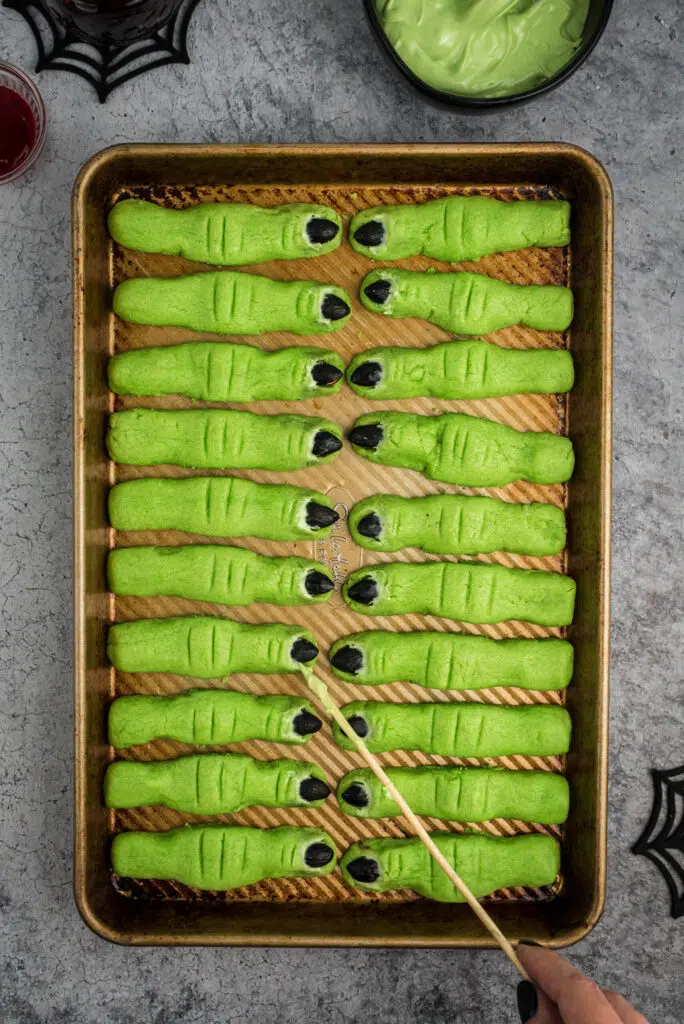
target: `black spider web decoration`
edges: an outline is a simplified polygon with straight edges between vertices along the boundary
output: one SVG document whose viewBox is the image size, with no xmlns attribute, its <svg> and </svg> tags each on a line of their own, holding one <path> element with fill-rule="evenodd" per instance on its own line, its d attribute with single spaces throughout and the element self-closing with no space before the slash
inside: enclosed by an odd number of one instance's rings
<svg viewBox="0 0 684 1024">
<path fill-rule="evenodd" d="M 97 46 L 84 42 L 58 24 L 40 0 L 3 0 L 3 6 L 17 11 L 27 22 L 34 36 L 38 51 L 37 72 L 48 70 L 62 70 L 71 72 L 85 79 L 94 87 L 101 103 L 105 102 L 109 94 L 118 86 L 145 72 L 173 63 L 190 64 L 187 48 L 187 33 L 191 17 L 200 0 L 182 0 L 177 12 L 165 26 L 145 39 L 122 46 L 104 45 Z"/>
<path fill-rule="evenodd" d="M 684 766 L 669 770 L 653 770 L 654 800 L 652 812 L 643 833 L 633 847 L 632 852 L 646 857 L 654 863 L 665 879 L 671 897 L 671 914 L 674 919 L 684 916 Z"/>
</svg>

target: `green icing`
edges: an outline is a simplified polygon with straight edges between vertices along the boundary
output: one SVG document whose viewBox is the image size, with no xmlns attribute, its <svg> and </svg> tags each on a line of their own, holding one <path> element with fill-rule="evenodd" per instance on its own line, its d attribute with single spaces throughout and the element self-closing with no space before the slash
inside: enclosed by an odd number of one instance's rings
<svg viewBox="0 0 684 1024">
<path fill-rule="evenodd" d="M 581 44 L 590 0 L 375 0 L 375 8 L 391 46 L 414 74 L 431 87 L 460 96 L 483 98 L 509 97 L 536 87 L 555 76 L 567 65 Z"/>
<path fill-rule="evenodd" d="M 469 623 L 486 624 L 515 620 L 547 626 L 568 626 L 573 620 L 576 586 L 575 581 L 568 576 L 549 571 L 520 569 L 488 564 L 443 562 L 413 563 L 397 562 L 364 567 L 349 575 L 343 587 L 343 598 L 355 612 L 368 615 L 418 614 L 438 616 Z M 355 584 L 369 579 L 374 581 L 377 595 L 365 604 L 349 594 Z"/>
<path fill-rule="evenodd" d="M 484 897 L 502 888 L 517 886 L 539 887 L 553 884 L 560 868 L 560 847 L 552 837 L 541 835 L 523 835 L 504 838 L 482 835 L 468 835 L 440 832 L 430 834 L 438 848 L 476 897 Z M 405 839 L 369 839 L 353 845 L 345 852 L 340 864 L 343 876 L 348 885 L 368 891 L 384 891 L 408 888 L 427 898 L 445 902 L 463 902 L 463 897 L 432 857 L 419 838 Z M 350 874 L 349 867 L 358 858 L 374 861 L 378 870 L 378 878 L 372 882 L 359 882 Z"/>
<path fill-rule="evenodd" d="M 269 208 L 237 203 L 204 203 L 184 209 L 171 209 L 138 199 L 129 199 L 116 204 L 109 214 L 108 225 L 111 236 L 121 245 L 131 249 L 177 256 L 210 264 L 235 266 L 277 260 L 317 256 L 337 248 L 341 240 L 341 217 L 330 208 L 322 205 L 298 203 Z M 338 227 L 333 239 L 322 243 L 312 242 L 305 228 L 315 218 L 325 219 Z"/>
<path fill-rule="evenodd" d="M 331 592 L 311 595 L 305 587 L 307 573 L 316 572 L 331 578 L 322 564 L 303 557 L 267 557 L 243 548 L 212 545 L 157 547 L 140 546 L 115 549 L 109 554 L 107 568 L 109 588 L 115 594 L 134 596 L 169 596 L 229 605 L 245 605 L 255 602 L 264 602 L 282 605 L 297 605 L 328 601 Z"/>
<path fill-rule="evenodd" d="M 457 334 L 476 335 L 487 334 L 508 326 L 519 324 L 544 331 L 563 331 L 570 326 L 573 315 L 573 296 L 570 288 L 548 285 L 519 285 L 469 272 L 440 273 L 385 268 L 368 273 L 361 283 L 361 299 L 365 307 L 372 311 L 393 317 L 418 317 Z M 390 282 L 389 297 L 383 302 L 372 301 L 365 290 L 378 281 Z"/>
<path fill-rule="evenodd" d="M 303 711 L 313 715 L 313 708 L 309 701 L 290 695 L 257 695 L 227 690 L 198 689 L 167 697 L 140 695 L 118 697 L 110 705 L 108 721 L 109 743 L 118 749 L 162 739 L 167 739 L 190 744 L 224 745 L 258 739 L 276 743 L 301 744 L 310 739 L 310 734 L 299 734 L 295 729 L 294 720 Z"/>
<path fill-rule="evenodd" d="M 506 706 L 460 703 L 433 703 L 403 704 L 369 701 L 356 701 L 343 706 L 342 711 L 347 719 L 362 718 L 369 729 L 363 738 L 370 752 L 377 753 L 398 750 L 409 750 L 449 757 L 476 758 L 519 755 L 532 756 L 552 756 L 567 753 L 570 744 L 571 720 L 567 710 L 556 705 Z M 355 748 L 335 722 L 333 727 L 335 742 L 347 751 Z"/>
<path fill-rule="evenodd" d="M 109 492 L 108 511 L 111 525 L 118 530 L 177 530 L 215 537 L 258 537 L 281 541 L 309 540 L 329 536 L 332 526 L 317 527 L 307 524 L 307 505 L 312 503 L 332 510 L 332 502 L 322 493 L 289 485 L 264 484 L 238 478 L 224 477 L 192 477 L 184 479 L 148 478 L 123 482 L 114 486 Z"/>
<path fill-rule="evenodd" d="M 573 669 L 573 647 L 568 641 L 556 638 L 534 639 L 517 638 L 501 640 L 481 636 L 439 632 L 395 633 L 377 630 L 357 633 L 338 639 L 331 649 L 330 656 L 333 672 L 344 680 L 360 685 L 375 685 L 405 681 L 435 690 L 476 690 L 494 687 L 516 687 L 540 691 L 562 689 L 570 683 Z M 335 655 L 341 648 L 350 648 L 361 655 L 363 661 L 355 671 L 344 671 L 344 657 L 340 661 L 341 668 L 335 664 Z"/>
<path fill-rule="evenodd" d="M 380 551 L 394 551 L 414 546 L 425 552 L 441 554 L 480 554 L 504 551 L 525 555 L 542 556 L 558 554 L 564 549 L 566 541 L 565 515 L 562 509 L 554 505 L 541 503 L 515 504 L 488 497 L 441 494 L 410 498 L 393 495 L 375 495 L 356 504 L 349 515 L 349 527 L 355 542 L 364 548 Z M 368 516 L 375 516 L 381 526 L 377 539 L 359 532 L 360 522 L 367 530 Z"/>
<path fill-rule="evenodd" d="M 372 259 L 395 260 L 422 255 L 449 262 L 473 261 L 492 253 L 512 251 L 532 246 L 564 246 L 570 243 L 570 203 L 558 200 L 505 202 L 481 196 L 453 196 L 416 205 L 381 206 L 361 211 L 352 218 L 348 237 L 354 249 Z M 381 230 L 384 236 L 378 245 L 363 245 L 354 237 L 359 228 L 372 222 L 375 230 Z"/>
<path fill-rule="evenodd" d="M 110 627 L 107 648 L 108 658 L 116 668 L 126 672 L 150 672 L 171 673 L 201 678 L 215 678 L 241 672 L 272 673 L 297 671 L 300 665 L 291 655 L 292 644 L 300 638 L 314 642 L 309 631 L 295 625 L 271 624 L 250 624 L 212 616 L 182 616 L 162 619 L 142 619 L 119 623 Z"/>
<path fill-rule="evenodd" d="M 337 393 L 341 385 L 341 378 L 331 385 L 318 385 L 311 372 L 314 366 L 324 363 L 344 372 L 344 363 L 338 354 L 320 348 L 296 346 L 270 352 L 249 345 L 224 342 L 193 342 L 173 346 L 131 350 L 110 358 L 108 366 L 109 388 L 117 394 L 146 395 L 164 395 L 179 394 L 196 399 L 219 402 L 249 402 L 261 400 L 278 400 L 291 401 Z"/>
<path fill-rule="evenodd" d="M 234 410 L 196 410 L 166 411 L 136 408 L 115 413 L 110 416 L 106 442 L 110 457 L 117 462 L 136 465 L 170 464 L 194 468 L 241 469 L 252 468 L 280 471 L 291 471 L 331 461 L 338 451 L 317 457 L 313 452 L 317 435 L 322 431 L 341 441 L 341 430 L 337 425 L 321 418 L 289 414 L 266 415 Z"/>
<path fill-rule="evenodd" d="M 347 371 L 347 381 L 354 392 L 370 399 L 407 399 L 425 396 L 443 399 L 475 399 L 529 393 L 558 393 L 570 391 L 574 382 L 573 358 L 568 351 L 556 349 L 513 350 L 476 340 L 457 340 L 423 348 L 384 347 L 365 351 L 354 358 Z M 365 386 L 354 383 L 353 375 L 368 362 L 380 367 L 381 379 L 374 386 Z"/>
<path fill-rule="evenodd" d="M 277 331 L 290 331 L 296 334 L 316 334 L 339 330 L 350 317 L 351 301 L 344 290 L 334 285 L 303 281 L 277 281 L 261 276 L 229 271 L 220 271 L 170 278 L 135 278 L 124 281 L 114 290 L 113 311 L 125 321 L 155 326 L 172 326 L 223 334 L 245 335 Z M 348 312 L 337 319 L 325 318 L 322 308 L 327 296 L 334 296 L 346 305 Z"/>
<path fill-rule="evenodd" d="M 311 762 L 286 759 L 270 761 L 258 761 L 246 755 L 230 753 L 194 755 L 166 761 L 150 762 L 119 761 L 109 765 L 105 774 L 104 791 L 106 807 L 131 808 L 149 805 L 160 805 L 182 812 L 207 815 L 233 813 L 254 805 L 270 807 L 321 807 L 323 800 L 305 800 L 300 794 L 300 783 L 311 776 L 325 781 L 325 774 Z"/>
<path fill-rule="evenodd" d="M 497 818 L 504 818 L 548 824 L 559 824 L 566 820 L 569 809 L 569 785 L 563 776 L 546 771 L 511 771 L 495 768 L 468 768 L 433 766 L 386 768 L 388 776 L 416 814 L 449 821 L 482 822 Z M 346 774 L 338 783 L 337 798 L 344 813 L 360 818 L 378 818 L 399 816 L 402 812 L 370 769 L 362 768 Z M 367 806 L 359 807 L 347 802 L 343 796 L 351 785 L 361 787 Z"/>
<path fill-rule="evenodd" d="M 114 871 L 120 876 L 172 880 L 198 889 L 227 890 L 253 884 L 268 878 L 316 877 L 330 873 L 336 867 L 335 846 L 329 835 L 321 829 L 289 826 L 282 826 L 268 830 L 239 826 L 203 825 L 179 828 L 160 833 L 148 832 L 128 832 L 115 835 L 111 852 Z M 321 867 L 309 867 L 305 859 L 307 851 L 313 844 L 324 844 L 333 853 L 328 863 Z"/>
<path fill-rule="evenodd" d="M 445 413 L 435 416 L 425 416 L 411 413 L 379 411 L 364 415 L 356 421 L 355 428 L 370 425 L 380 425 L 383 435 L 375 450 L 358 445 L 352 432 L 352 443 L 356 452 L 373 462 L 415 470 L 428 478 L 462 486 L 475 487 L 503 486 L 521 479 L 543 485 L 568 481 L 574 469 L 574 453 L 572 443 L 568 438 L 545 432 L 520 432 L 509 426 L 461 413 Z"/>
</svg>

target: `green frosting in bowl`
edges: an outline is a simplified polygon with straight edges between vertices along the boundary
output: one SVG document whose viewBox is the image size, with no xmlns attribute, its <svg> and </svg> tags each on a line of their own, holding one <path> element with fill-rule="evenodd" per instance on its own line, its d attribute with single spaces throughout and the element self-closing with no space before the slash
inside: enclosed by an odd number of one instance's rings
<svg viewBox="0 0 684 1024">
<path fill-rule="evenodd" d="M 376 11 L 389 41 L 398 55 L 416 76 L 433 88 L 467 97 L 490 98 L 511 96 L 535 87 L 552 78 L 565 67 L 580 46 L 589 8 L 589 0 L 375 0 Z"/>
</svg>

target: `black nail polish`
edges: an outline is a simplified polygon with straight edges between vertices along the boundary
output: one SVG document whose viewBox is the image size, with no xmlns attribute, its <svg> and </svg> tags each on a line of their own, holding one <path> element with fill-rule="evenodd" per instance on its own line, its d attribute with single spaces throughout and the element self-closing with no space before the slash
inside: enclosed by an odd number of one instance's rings
<svg viewBox="0 0 684 1024">
<path fill-rule="evenodd" d="M 295 717 L 293 721 L 293 728 L 295 733 L 300 736 L 310 735 L 319 731 L 322 726 L 322 721 L 306 709 L 302 709 Z"/>
<path fill-rule="evenodd" d="M 353 445 L 375 451 L 383 441 L 384 433 L 383 428 L 378 424 L 364 424 L 355 426 L 350 433 L 350 440 Z"/>
<path fill-rule="evenodd" d="M 299 787 L 299 792 L 300 798 L 309 802 L 313 802 L 327 798 L 330 793 L 330 789 L 325 781 L 313 776 L 311 776 L 302 780 Z"/>
<path fill-rule="evenodd" d="M 329 526 L 335 523 L 339 518 L 339 514 L 334 510 L 328 507 L 313 501 L 308 501 L 306 507 L 306 524 L 313 530 Z"/>
<path fill-rule="evenodd" d="M 320 430 L 315 434 L 312 449 L 312 454 L 318 458 L 322 458 L 338 452 L 342 447 L 342 441 L 329 431 Z"/>
<path fill-rule="evenodd" d="M 522 1024 L 526 1024 L 537 1014 L 538 1006 L 538 1001 L 536 989 L 530 981 L 523 980 L 518 984 L 517 991 L 517 1002 L 519 1014 Z"/>
<path fill-rule="evenodd" d="M 321 313 L 324 318 L 329 321 L 336 321 L 349 315 L 351 309 L 342 298 L 333 293 L 327 293 L 324 298 L 321 307 Z"/>
<path fill-rule="evenodd" d="M 367 721 L 361 715 L 353 715 L 347 720 L 354 731 L 360 738 L 364 738 L 368 735 L 369 729 Z"/>
<path fill-rule="evenodd" d="M 373 883 L 378 880 L 380 873 L 379 867 L 377 861 L 366 857 L 358 857 L 346 865 L 346 869 L 354 880 L 363 883 Z"/>
<path fill-rule="evenodd" d="M 366 286 L 364 290 L 365 294 L 371 302 L 382 306 L 390 296 L 391 288 L 391 282 L 384 279 L 379 279 Z"/>
<path fill-rule="evenodd" d="M 318 596 L 329 593 L 333 590 L 334 586 L 333 580 L 323 573 L 317 570 L 309 570 L 305 578 L 305 589 L 310 596 Z"/>
<path fill-rule="evenodd" d="M 309 239 L 313 244 L 321 244 L 326 243 L 335 238 L 339 231 L 339 226 L 334 221 L 324 218 L 314 217 L 309 220 L 306 226 L 306 232 Z"/>
<path fill-rule="evenodd" d="M 360 387 L 365 387 L 374 388 L 381 382 L 382 376 L 382 367 L 380 363 L 375 361 L 369 361 L 359 365 L 352 374 L 350 379 L 351 383 Z"/>
<path fill-rule="evenodd" d="M 342 375 L 342 370 L 334 365 L 321 361 L 314 364 L 311 370 L 311 375 L 314 381 L 318 386 L 325 387 L 330 387 L 339 381 Z"/>
<path fill-rule="evenodd" d="M 363 536 L 377 540 L 382 532 L 382 522 L 376 513 L 369 513 L 360 520 L 357 525 L 357 531 Z"/>
<path fill-rule="evenodd" d="M 370 576 L 365 576 L 350 586 L 347 590 L 348 597 L 354 602 L 369 606 L 374 603 L 378 596 L 378 585 L 375 579 Z"/>
<path fill-rule="evenodd" d="M 333 850 L 325 843 L 318 842 L 310 845 L 306 850 L 304 859 L 307 866 L 313 868 L 322 867 L 330 863 L 334 856 Z"/>
<path fill-rule="evenodd" d="M 313 660 L 318 655 L 318 649 L 315 644 L 303 637 L 299 637 L 293 643 L 291 649 L 291 656 L 293 660 L 303 664 Z"/>
<path fill-rule="evenodd" d="M 331 665 L 340 671 L 352 675 L 356 675 L 363 665 L 363 655 L 361 650 L 352 646 L 343 646 L 337 650 L 331 659 Z"/>
<path fill-rule="evenodd" d="M 341 798 L 352 807 L 363 808 L 369 805 L 369 799 L 367 789 L 362 783 L 354 782 L 341 794 Z"/>
<path fill-rule="evenodd" d="M 382 222 L 375 220 L 371 220 L 358 227 L 354 233 L 354 240 L 360 245 L 367 247 L 375 247 L 379 245 L 384 241 L 385 235 L 385 228 Z"/>
</svg>

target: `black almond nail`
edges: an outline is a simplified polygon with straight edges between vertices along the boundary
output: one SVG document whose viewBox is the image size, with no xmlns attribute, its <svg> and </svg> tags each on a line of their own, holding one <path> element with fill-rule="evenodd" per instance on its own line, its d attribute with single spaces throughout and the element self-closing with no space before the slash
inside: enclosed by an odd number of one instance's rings
<svg viewBox="0 0 684 1024">
<path fill-rule="evenodd" d="M 330 793 L 330 789 L 325 781 L 313 776 L 311 776 L 302 780 L 299 787 L 299 792 L 300 798 L 308 802 L 313 802 L 327 798 Z"/>
<path fill-rule="evenodd" d="M 384 435 L 384 431 L 380 424 L 364 424 L 355 426 L 350 433 L 350 440 L 353 445 L 375 451 L 383 441 Z"/>
<path fill-rule="evenodd" d="M 360 245 L 367 247 L 375 247 L 381 244 L 385 238 L 385 229 L 384 225 L 381 221 L 371 220 L 358 227 L 354 233 L 354 240 Z"/>
<path fill-rule="evenodd" d="M 381 382 L 382 376 L 382 367 L 380 363 L 375 361 L 369 361 L 359 365 L 353 372 L 350 379 L 351 383 L 360 387 L 365 387 L 374 388 Z"/>
<path fill-rule="evenodd" d="M 378 585 L 375 579 L 370 576 L 365 576 L 350 586 L 347 590 L 348 597 L 354 602 L 368 606 L 373 604 L 378 596 Z"/>
<path fill-rule="evenodd" d="M 374 883 L 380 878 L 380 870 L 377 861 L 366 857 L 357 857 L 346 865 L 346 869 L 354 880 L 363 883 Z"/>
<path fill-rule="evenodd" d="M 357 525 L 357 531 L 363 536 L 368 538 L 378 540 L 382 531 L 382 522 L 376 513 L 369 513 L 361 518 Z"/>
<path fill-rule="evenodd" d="M 365 808 L 369 803 L 369 799 L 367 789 L 365 785 L 358 782 L 354 782 L 341 794 L 342 800 L 353 807 L 360 808 Z"/>
<path fill-rule="evenodd" d="M 321 307 L 321 311 L 323 318 L 329 321 L 336 321 L 350 315 L 350 308 L 346 302 L 340 297 L 333 293 L 327 293 L 324 298 Z"/>
<path fill-rule="evenodd" d="M 322 721 L 315 715 L 303 708 L 295 717 L 293 721 L 293 728 L 295 733 L 300 736 L 310 735 L 319 731 L 322 726 Z"/>
<path fill-rule="evenodd" d="M 334 851 L 326 844 L 321 842 L 317 842 L 310 845 L 306 850 L 304 859 L 307 866 L 311 868 L 316 868 L 323 867 L 331 862 L 334 856 Z"/>
<path fill-rule="evenodd" d="M 330 219 L 315 217 L 309 220 L 306 226 L 306 232 L 310 241 L 314 244 L 321 244 L 326 243 L 335 238 L 339 231 L 339 225 Z"/>
<path fill-rule="evenodd" d="M 384 279 L 379 279 L 366 286 L 364 290 L 365 294 L 370 301 L 378 305 L 382 305 L 386 302 L 390 295 L 391 289 L 391 282 Z"/>
<path fill-rule="evenodd" d="M 305 589 L 310 596 L 317 596 L 329 593 L 333 590 L 334 586 L 333 580 L 322 572 L 313 569 L 308 571 L 305 578 Z"/>
<path fill-rule="evenodd" d="M 535 987 L 530 981 L 524 980 L 518 984 L 517 991 L 517 1001 L 519 1014 L 522 1024 L 526 1024 L 537 1014 L 538 1006 L 538 999 Z"/>
<path fill-rule="evenodd" d="M 325 430 L 319 430 L 314 437 L 312 448 L 312 454 L 319 458 L 323 458 L 339 451 L 342 447 L 342 440 L 330 432 Z"/>
<path fill-rule="evenodd" d="M 346 645 L 338 649 L 331 658 L 331 663 L 333 667 L 346 674 L 356 675 L 363 666 L 363 654 L 361 650 L 350 645 Z"/>
<path fill-rule="evenodd" d="M 318 649 L 315 644 L 303 637 L 299 637 L 293 643 L 291 649 L 291 656 L 293 660 L 303 664 L 314 660 L 318 653 Z"/>
<path fill-rule="evenodd" d="M 368 735 L 369 729 L 367 721 L 361 715 L 353 715 L 347 720 L 354 731 L 359 737 L 364 738 Z"/>
<path fill-rule="evenodd" d="M 332 364 L 321 361 L 314 364 L 311 370 L 311 375 L 314 381 L 318 386 L 325 387 L 330 387 L 339 381 L 342 376 L 342 370 L 338 367 Z"/>
<path fill-rule="evenodd" d="M 339 515 L 335 510 L 314 501 L 308 501 L 306 507 L 306 524 L 313 530 L 327 527 L 335 523 L 339 519 Z"/>
</svg>

